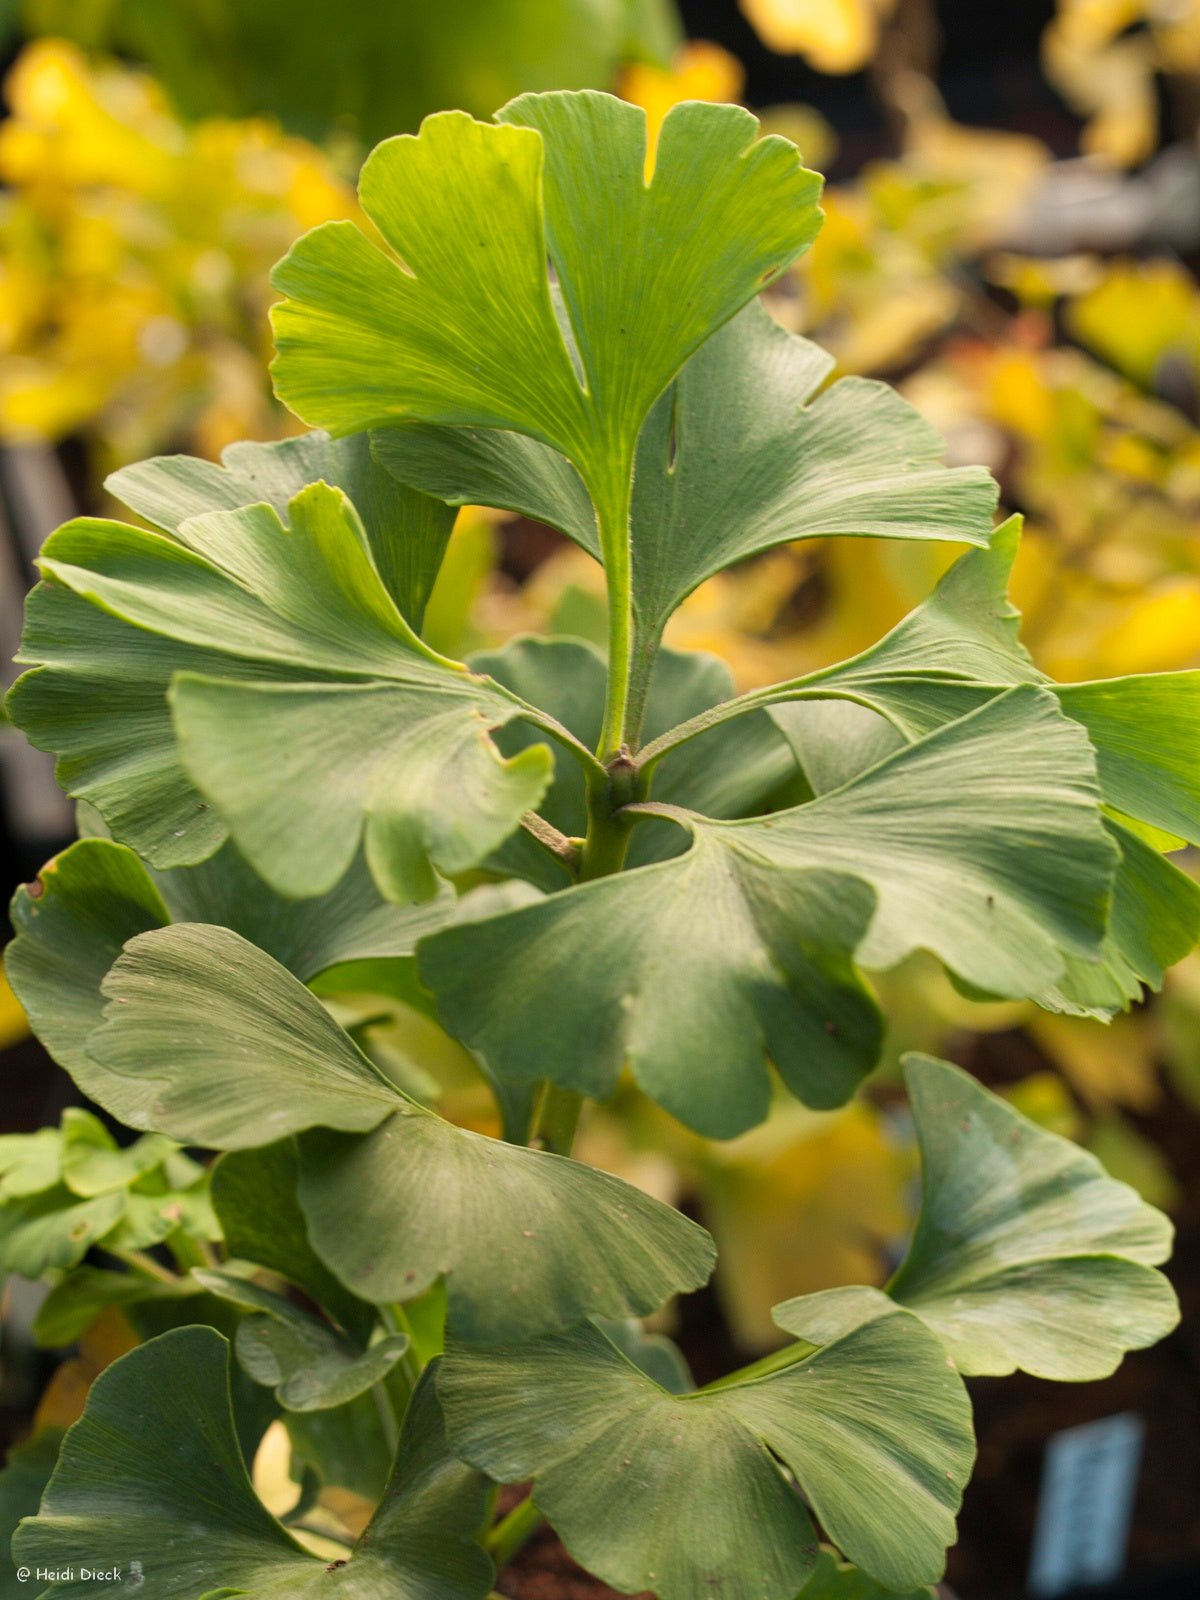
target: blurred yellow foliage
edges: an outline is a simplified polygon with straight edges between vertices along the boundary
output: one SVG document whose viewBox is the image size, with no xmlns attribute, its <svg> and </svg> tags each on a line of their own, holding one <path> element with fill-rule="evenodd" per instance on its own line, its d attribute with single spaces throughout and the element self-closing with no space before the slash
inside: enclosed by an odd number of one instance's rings
<svg viewBox="0 0 1200 1600">
<path fill-rule="evenodd" d="M 893 11 L 895 0 L 741 0 L 743 11 L 767 47 L 777 52 L 803 55 L 819 71 L 835 74 L 857 71 L 871 59 L 878 41 L 880 23 Z"/>
<path fill-rule="evenodd" d="M 187 445 L 209 456 L 242 436 L 272 436 L 289 426 L 266 384 L 268 269 L 300 231 L 324 219 L 353 214 L 354 200 L 324 154 L 262 121 L 208 121 L 185 127 L 150 78 L 115 64 L 91 65 L 73 45 L 41 39 L 24 50 L 6 81 L 11 116 L 0 126 L 0 177 L 8 188 L 0 199 L 0 433 L 10 437 L 56 439 L 87 424 L 102 461 L 135 459 L 168 445 Z"/>
<path fill-rule="evenodd" d="M 1191 78 L 1200 77 L 1200 0 L 1058 0 L 1058 10 L 1043 36 L 1043 61 L 1046 73 L 1076 112 L 1088 119 L 1081 142 L 1086 153 L 1120 166 L 1135 165 L 1152 155 L 1158 139 L 1157 74 Z"/>
</svg>

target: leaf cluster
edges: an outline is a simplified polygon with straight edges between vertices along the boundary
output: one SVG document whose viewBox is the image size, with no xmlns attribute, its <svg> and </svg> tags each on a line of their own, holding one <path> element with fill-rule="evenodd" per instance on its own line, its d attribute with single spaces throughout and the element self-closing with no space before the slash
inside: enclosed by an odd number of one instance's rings
<svg viewBox="0 0 1200 1600">
<path fill-rule="evenodd" d="M 210 1181 L 224 1252 L 186 1265 L 152 1338 L 102 1378 L 15 1550 L 30 1565 L 138 1558 L 161 1596 L 298 1593 L 328 1577 L 356 1596 L 482 1596 L 517 1536 L 490 1521 L 488 1483 L 533 1482 L 523 1520 L 545 1515 L 578 1558 L 614 1585 L 689 1600 L 707 1585 L 742 1600 L 915 1590 L 939 1577 L 974 1451 L 964 1373 L 1097 1377 L 1174 1325 L 1166 1220 L 1082 1154 L 938 1060 L 911 1057 L 905 1070 L 924 1169 L 924 1206 L 906 1259 L 888 1288 L 836 1290 L 776 1306 L 782 1351 L 701 1391 L 637 1321 L 710 1277 L 716 1251 L 702 1226 L 569 1154 L 583 1099 L 608 1097 L 623 1074 L 701 1134 L 728 1138 L 765 1118 L 775 1077 L 810 1107 L 845 1105 L 880 1059 L 884 1028 L 867 975 L 929 950 L 964 991 L 1107 1017 L 1140 997 L 1200 933 L 1200 891 L 1163 853 L 1200 835 L 1200 788 L 1182 742 L 1195 726 L 1200 674 L 1053 685 L 1024 653 L 1004 590 L 1019 528 L 991 529 L 996 489 L 980 470 L 944 467 L 929 427 L 881 385 L 830 378 L 827 358 L 774 324 L 754 299 L 816 235 L 818 179 L 736 108 L 683 105 L 666 118 L 649 182 L 642 114 L 587 93 L 521 97 L 486 125 L 452 112 L 378 148 L 364 169 L 360 197 L 375 232 L 329 223 L 302 239 L 278 269 L 276 387 L 314 432 L 208 463 L 167 457 L 116 473 L 110 486 L 149 526 L 78 520 L 47 542 L 10 710 L 100 822 L 16 898 L 10 975 L 38 1033 L 91 1099 L 141 1135 L 220 1151 Z M 804 677 L 740 696 L 718 662 L 662 648 L 668 617 L 707 576 L 784 542 L 831 535 L 960 543 L 969 547 L 920 607 L 868 651 Z M 573 639 L 521 640 L 467 663 L 440 655 L 420 632 L 457 504 L 512 508 L 554 526 L 602 563 L 608 594 L 608 658 Z M 339 1002 L 350 993 L 417 1010 L 460 1042 L 494 1091 L 500 1137 L 444 1119 L 418 1076 L 397 1074 Z M 327 1574 L 261 1506 L 243 1459 L 271 1416 L 286 1428 L 299 1481 L 296 1527 L 328 1484 L 383 1497 L 352 1551 Z M 821 1554 L 817 1526 L 860 1572 Z"/>
</svg>

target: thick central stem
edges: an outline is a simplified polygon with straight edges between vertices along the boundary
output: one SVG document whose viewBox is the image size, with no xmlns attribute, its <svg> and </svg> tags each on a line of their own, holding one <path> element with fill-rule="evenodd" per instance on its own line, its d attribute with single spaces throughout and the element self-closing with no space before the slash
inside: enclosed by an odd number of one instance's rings
<svg viewBox="0 0 1200 1600">
<path fill-rule="evenodd" d="M 597 754 L 606 763 L 623 752 L 627 737 L 626 729 L 632 669 L 632 568 L 630 530 L 632 487 L 632 461 L 613 455 L 608 472 L 596 483 L 593 494 L 605 571 L 608 600 L 608 678 L 603 723 Z"/>
</svg>

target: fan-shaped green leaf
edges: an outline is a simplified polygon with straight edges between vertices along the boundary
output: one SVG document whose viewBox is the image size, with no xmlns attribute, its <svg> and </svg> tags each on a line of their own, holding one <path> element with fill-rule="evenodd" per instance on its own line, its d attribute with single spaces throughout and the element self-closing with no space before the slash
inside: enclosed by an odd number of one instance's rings
<svg viewBox="0 0 1200 1600">
<path fill-rule="evenodd" d="M 801 167 L 795 148 L 780 138 L 759 138 L 756 120 L 736 107 L 689 104 L 673 108 L 661 130 L 653 182 L 645 183 L 646 123 L 642 110 L 596 93 L 557 93 L 517 98 L 489 125 L 454 111 L 428 118 L 418 135 L 387 140 L 368 158 L 359 181 L 362 206 L 396 255 L 386 254 L 351 223 L 328 223 L 301 238 L 277 269 L 274 282 L 289 298 L 274 310 L 277 392 L 297 413 L 337 432 L 405 419 L 516 430 L 552 446 L 575 463 L 597 499 L 612 485 L 623 494 L 638 430 L 651 405 L 698 346 L 811 242 L 819 227 L 818 178 Z"/>
<path fill-rule="evenodd" d="M 688 1600 L 712 1590 L 735 1600 L 792 1600 L 817 1563 L 816 1540 L 804 1507 L 779 1467 L 786 1466 L 831 1538 L 863 1568 L 890 1588 L 905 1589 L 939 1577 L 973 1455 L 969 1401 L 939 1344 L 914 1317 L 869 1306 L 856 1326 L 836 1329 L 818 1350 L 808 1341 L 770 1374 L 730 1378 L 691 1395 L 670 1395 L 635 1367 L 590 1323 L 553 1338 L 485 1351 L 452 1345 L 438 1379 L 453 1449 L 500 1481 L 534 1480 L 533 1498 L 579 1561 L 620 1590 L 650 1587 L 663 1600 Z"/>
<path fill-rule="evenodd" d="M 1086 727 L 1096 752 L 1102 791 L 1109 804 L 1168 833 L 1200 841 L 1200 771 L 1189 756 L 1200 719 L 1200 671 L 1160 673 L 1075 684 L 1055 684 L 1037 669 L 1019 639 L 1019 614 L 1007 599 L 1007 587 L 1020 536 L 1020 518 L 1012 518 L 994 533 L 989 549 L 967 552 L 940 581 L 930 596 L 876 645 L 856 657 L 793 684 L 848 694 L 880 713 L 913 739 L 971 710 L 1015 683 L 1038 683 L 1057 695 L 1065 713 Z M 792 708 L 780 705 L 773 712 L 787 731 Z"/>
<path fill-rule="evenodd" d="M 125 845 L 91 837 L 69 847 L 44 867 L 36 883 L 17 890 L 10 913 L 17 936 L 6 950 L 6 972 L 41 1041 L 84 1091 L 126 1122 L 142 1102 L 138 1088 L 102 1069 L 82 1047 L 102 1016 L 101 982 L 130 938 L 173 921 L 202 921 L 228 926 L 256 943 L 305 981 L 338 965 L 371 957 L 409 957 L 420 935 L 439 926 L 451 913 L 453 899 L 448 890 L 431 902 L 401 908 L 382 901 L 360 857 L 330 894 L 300 902 L 284 900 L 258 878 L 229 844 L 198 867 L 152 874 Z"/>
<path fill-rule="evenodd" d="M 633 604 L 642 652 L 649 658 L 667 620 L 685 597 L 705 578 L 749 556 L 790 540 L 835 534 L 987 543 L 998 490 L 984 469 L 941 466 L 942 441 L 915 410 L 884 384 L 850 377 L 819 393 L 834 364 L 822 350 L 778 326 L 761 306 L 753 303 L 703 345 L 653 409 L 639 440 L 631 516 Z M 375 432 L 372 451 L 400 477 L 456 503 L 491 503 L 547 522 L 599 556 L 594 514 L 582 483 L 562 456 L 544 446 L 500 432 L 412 425 Z"/>
<path fill-rule="evenodd" d="M 960 978 L 995 993 L 1035 995 L 1064 971 L 1064 952 L 1095 959 L 1104 933 L 1116 851 L 1101 822 L 1092 753 L 1085 737 L 1044 691 L 1024 686 L 889 757 L 850 784 L 804 805 L 747 821 L 713 822 L 661 805 L 636 808 L 675 820 L 695 836 L 691 851 L 675 860 L 567 891 L 518 911 L 443 931 L 422 943 L 418 962 L 448 1026 L 486 1056 L 494 1072 L 516 1080 L 543 1076 L 596 1096 L 610 1093 L 625 1059 L 647 1092 L 702 1132 L 729 1137 L 766 1114 L 765 1045 L 795 1093 L 817 1107 L 841 1104 L 875 1060 L 879 1026 L 850 962 L 889 968 L 917 948 L 930 949 Z"/>
<path fill-rule="evenodd" d="M 625 1060 L 646 1092 L 691 1126 L 713 1137 L 730 1137 L 764 1118 L 771 1097 L 763 1050 L 769 1051 L 794 1094 L 824 1108 L 845 1102 L 874 1063 L 882 1036 L 878 1011 L 852 966 L 853 953 L 866 934 L 875 904 L 870 887 L 846 874 L 779 865 L 690 819 L 696 837 L 689 852 L 678 858 L 557 895 L 515 913 L 471 924 L 421 946 L 420 969 L 448 1028 L 482 1051 L 497 1074 L 519 1080 L 548 1077 L 596 1098 L 611 1095 Z"/>
<path fill-rule="evenodd" d="M 484 1518 L 487 1481 L 449 1456 L 431 1377 L 418 1387 L 406 1418 L 391 1483 L 367 1530 L 345 1564 L 333 1567 L 304 1551 L 261 1505 L 247 1477 L 230 1412 L 227 1341 L 210 1328 L 187 1327 L 161 1335 L 114 1363 L 93 1384 L 83 1416 L 68 1432 L 36 1517 L 22 1521 L 13 1543 L 15 1562 L 71 1573 L 42 1590 L 47 1600 L 120 1595 L 142 1588 L 162 1600 L 193 1600 L 213 1592 L 253 1596 L 326 1595 L 356 1600 L 480 1600 L 490 1587 L 492 1565 L 473 1538 Z M 113 1570 L 116 1578 L 90 1579 L 81 1572 Z"/>
<path fill-rule="evenodd" d="M 946 1344 L 960 1370 L 969 1374 L 1005 1374 L 1019 1367 L 1043 1378 L 1082 1380 L 1109 1375 L 1126 1350 L 1142 1348 L 1162 1338 L 1179 1319 L 1170 1284 L 1152 1268 L 1170 1253 L 1171 1224 L 1127 1186 L 1110 1178 L 1095 1157 L 1032 1123 L 955 1067 L 924 1056 L 906 1058 L 906 1077 L 922 1154 L 923 1206 L 911 1249 L 888 1291 L 923 1319 Z"/>
<path fill-rule="evenodd" d="M 350 868 L 362 837 L 372 872 L 390 899 L 427 899 L 437 888 L 430 861 L 453 871 L 472 865 L 510 833 L 544 790 L 552 763 L 544 746 L 503 763 L 486 733 L 523 709 L 510 695 L 428 650 L 410 628 L 381 582 L 355 510 L 339 491 L 316 483 L 292 498 L 288 525 L 266 504 L 192 518 L 175 539 L 110 523 L 72 522 L 51 537 L 40 561 L 50 586 L 32 612 L 21 659 L 44 662 L 15 686 L 11 710 L 33 739 L 65 757 L 63 781 L 94 802 L 113 829 L 164 867 L 210 854 L 221 835 L 205 820 L 194 849 L 184 822 L 180 848 L 164 843 L 157 821 L 141 828 L 139 807 L 150 790 L 172 818 L 196 815 L 198 782 L 257 871 L 282 893 L 298 896 L 328 893 Z M 87 676 L 87 666 L 113 644 L 113 616 L 126 624 L 112 671 L 137 673 L 132 698 L 110 698 L 106 681 Z M 60 588 L 89 603 L 62 615 Z"/>
<path fill-rule="evenodd" d="M 86 1046 L 104 1068 L 139 1086 L 140 1098 L 125 1111 L 133 1126 L 185 1129 L 193 1142 L 230 1150 L 267 1144 L 300 1129 L 376 1129 L 368 1139 L 313 1133 L 301 1141 L 300 1197 L 314 1249 L 345 1286 L 370 1301 L 408 1300 L 446 1276 L 451 1324 L 471 1338 L 508 1338 L 517 1328 L 560 1328 L 592 1312 L 616 1316 L 647 1314 L 678 1290 L 697 1287 L 711 1272 L 714 1252 L 708 1234 L 679 1214 L 617 1179 L 565 1158 L 514 1146 L 448 1124 L 387 1084 L 312 995 L 272 959 L 226 929 L 180 924 L 134 938 L 105 981 L 106 1017 Z"/>
<path fill-rule="evenodd" d="M 795 685 L 857 696 L 858 704 L 799 700 L 771 707 L 810 778 L 850 777 L 902 737 L 917 738 L 1003 693 L 1014 682 L 1036 683 L 1056 694 L 1064 712 L 1085 727 L 1096 753 L 1101 792 L 1108 803 L 1157 827 L 1195 837 L 1200 829 L 1200 777 L 1188 754 L 1200 724 L 1200 673 L 1172 673 L 1073 685 L 1055 685 L 1037 670 L 1018 640 L 1019 615 L 1006 599 L 1007 584 L 1019 537 L 1019 521 L 1012 519 L 996 532 L 989 550 L 968 552 L 943 578 L 930 597 L 878 644 L 862 655 Z M 1052 1008 L 1107 1018 L 1140 997 L 1143 985 L 1160 988 L 1165 969 L 1181 959 L 1200 939 L 1200 898 L 1191 882 L 1115 821 L 1109 827 L 1121 852 L 1112 919 L 1100 964 L 1067 957 L 1067 973 L 1039 1001 Z"/>
<path fill-rule="evenodd" d="M 106 479 L 106 488 L 127 506 L 164 531 L 179 535 L 184 523 L 204 513 L 267 503 L 286 521 L 289 501 L 305 487 L 321 480 L 344 491 L 361 518 L 371 556 L 383 582 L 402 614 L 418 631 L 456 514 L 455 510 L 401 483 L 373 458 L 366 434 L 335 440 L 320 431 L 272 443 L 241 442 L 223 451 L 220 464 L 182 455 L 158 457 L 119 470 Z"/>
<path fill-rule="evenodd" d="M 711 1239 L 698 1225 L 622 1181 L 565 1157 L 506 1144 L 448 1124 L 433 1116 L 398 1115 L 362 1140 L 316 1130 L 300 1139 L 300 1198 L 315 1249 L 354 1293 L 379 1303 L 416 1297 L 440 1277 L 446 1278 L 449 1325 L 465 1338 L 485 1342 L 514 1339 L 532 1331 L 566 1327 L 592 1312 L 609 1316 L 645 1316 L 677 1292 L 698 1288 L 710 1276 L 716 1258 Z"/>
</svg>

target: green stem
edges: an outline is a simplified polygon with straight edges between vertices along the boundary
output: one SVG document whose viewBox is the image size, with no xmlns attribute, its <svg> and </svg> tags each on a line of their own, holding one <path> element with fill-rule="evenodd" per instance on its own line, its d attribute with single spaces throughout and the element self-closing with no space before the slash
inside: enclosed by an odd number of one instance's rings
<svg viewBox="0 0 1200 1600">
<path fill-rule="evenodd" d="M 399 1437 L 399 1429 L 395 1412 L 390 1399 L 382 1382 L 378 1382 L 372 1385 L 371 1391 L 376 1407 L 388 1455 L 394 1457 L 397 1449 Z"/>
<path fill-rule="evenodd" d="M 610 457 L 611 465 L 603 483 L 593 493 L 608 592 L 608 675 L 603 723 L 596 754 L 605 765 L 625 751 L 632 664 L 632 583 L 630 533 L 633 463 L 621 450 Z"/>
<path fill-rule="evenodd" d="M 409 1393 L 415 1388 L 422 1371 L 422 1364 L 407 1314 L 399 1303 L 379 1305 L 380 1320 L 389 1334 L 406 1336 L 409 1345 L 396 1365 L 408 1385 Z"/>
<path fill-rule="evenodd" d="M 667 731 L 638 752 L 634 763 L 639 774 L 647 780 L 658 761 L 668 753 L 713 728 L 736 718 L 775 704 L 801 700 L 848 700 L 886 716 L 886 710 L 867 695 L 821 681 L 827 671 L 839 669 L 824 669 L 811 676 L 753 691 L 724 702 Z M 914 675 L 926 680 L 935 679 L 960 683 L 966 681 L 961 675 L 923 673 Z"/>
<path fill-rule="evenodd" d="M 175 1288 L 179 1287 L 184 1281 L 180 1276 L 140 1249 L 120 1249 L 107 1246 L 101 1246 L 106 1252 L 122 1262 L 135 1272 Z"/>
<path fill-rule="evenodd" d="M 544 1149 L 563 1156 L 570 1154 L 583 1105 L 583 1097 L 579 1093 L 550 1082 L 545 1082 L 533 1119 L 532 1142 Z"/>
<path fill-rule="evenodd" d="M 521 1502 L 487 1533 L 484 1539 L 484 1545 L 498 1568 L 503 1568 L 519 1551 L 545 1520 L 530 1497 Z"/>
<path fill-rule="evenodd" d="M 744 1385 L 769 1376 L 797 1364 L 813 1355 L 820 1347 L 803 1341 L 798 1341 L 780 1349 L 753 1363 L 715 1380 L 695 1391 L 695 1395 L 701 1396 Z"/>
</svg>

